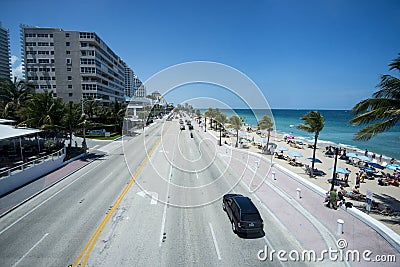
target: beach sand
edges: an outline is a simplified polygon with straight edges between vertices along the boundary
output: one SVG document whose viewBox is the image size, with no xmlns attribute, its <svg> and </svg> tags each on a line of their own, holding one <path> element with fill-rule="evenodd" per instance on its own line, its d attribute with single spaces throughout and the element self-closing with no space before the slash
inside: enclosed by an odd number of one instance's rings
<svg viewBox="0 0 400 267">
<path fill-rule="evenodd" d="M 326 176 L 318 176 L 314 178 L 310 178 L 305 172 L 304 168 L 290 165 L 286 160 L 274 158 L 275 162 L 285 168 L 295 173 L 317 185 L 323 189 L 328 191 L 332 185 L 326 180 L 333 178 L 333 172 L 328 169 L 334 166 L 334 157 L 329 157 L 325 156 L 325 146 L 318 144 L 316 152 L 316 158 L 321 160 L 323 163 L 315 163 L 314 167 L 325 172 Z M 365 182 L 360 184 L 360 192 L 365 195 L 368 190 L 372 191 L 374 201 L 390 206 L 394 210 L 400 212 L 400 187 L 390 186 L 379 186 L 376 179 L 370 180 L 365 179 Z M 291 146 L 284 141 L 284 135 L 274 132 L 270 135 L 270 142 L 275 143 L 278 147 L 285 147 L 289 149 L 283 152 L 284 156 L 288 156 L 290 152 L 300 152 L 304 156 L 296 159 L 296 161 L 311 166 L 311 162 L 305 159 L 312 157 L 313 152 L 313 148 L 308 148 L 307 144 L 295 147 Z M 372 210 L 370 216 L 380 221 L 396 232 L 400 234 L 400 216 L 395 216 L 383 215 L 377 211 Z M 349 178 L 349 187 L 344 188 L 350 192 L 355 184 L 356 173 L 359 172 L 359 168 L 346 163 L 346 161 L 338 159 L 336 167 L 347 168 L 351 171 Z M 346 200 L 352 202 L 354 206 L 365 212 L 365 201 L 358 201 L 347 198 Z M 262 151 L 255 145 L 249 144 L 248 150 L 258 154 Z M 236 137 L 224 138 L 221 141 L 230 144 L 235 144 Z M 262 137 L 251 131 L 249 139 L 257 141 Z M 383 172 L 388 172 L 392 174 L 394 172 L 384 168 Z M 218 138 L 220 134 L 210 129 Z M 345 174 L 339 174 L 339 179 L 343 178 Z M 347 149 L 347 153 L 352 152 L 356 152 Z"/>
</svg>

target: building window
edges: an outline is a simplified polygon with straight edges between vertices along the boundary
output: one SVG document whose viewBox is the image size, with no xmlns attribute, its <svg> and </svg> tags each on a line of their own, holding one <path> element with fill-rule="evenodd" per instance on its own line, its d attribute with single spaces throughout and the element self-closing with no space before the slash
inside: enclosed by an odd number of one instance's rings
<svg viewBox="0 0 400 267">
<path fill-rule="evenodd" d="M 67 71 L 72 71 L 72 68 L 71 67 L 67 67 Z"/>
<path fill-rule="evenodd" d="M 51 59 L 51 63 L 54 63 L 54 59 Z"/>
<path fill-rule="evenodd" d="M 72 80 L 72 76 L 68 76 L 68 81 L 71 81 Z"/>
<path fill-rule="evenodd" d="M 65 37 L 69 37 L 70 35 L 71 34 L 67 33 L 66 32 Z"/>
<path fill-rule="evenodd" d="M 68 55 L 72 52 L 68 50 L 66 52 L 67 56 Z"/>
<path fill-rule="evenodd" d="M 53 97 L 57 97 L 57 93 L 53 93 Z"/>
<path fill-rule="evenodd" d="M 68 85 L 68 89 L 72 89 L 72 85 Z"/>
<path fill-rule="evenodd" d="M 51 86 L 54 88 L 52 89 L 56 89 L 56 85 Z"/>
<path fill-rule="evenodd" d="M 72 97 L 73 95 L 73 93 L 69 93 L 69 97 Z"/>
<path fill-rule="evenodd" d="M 52 80 L 56 80 L 56 77 L 54 76 L 53 75 Z"/>
<path fill-rule="evenodd" d="M 70 46 L 70 42 L 66 42 L 66 46 Z"/>
<path fill-rule="evenodd" d="M 51 55 L 54 55 L 54 51 L 51 51 Z"/>
<path fill-rule="evenodd" d="M 38 59 L 38 63 L 41 64 L 48 64 L 49 63 L 49 59 Z"/>
<path fill-rule="evenodd" d="M 36 46 L 36 42 L 26 42 L 25 45 L 28 46 Z"/>
<path fill-rule="evenodd" d="M 66 63 L 67 65 L 71 65 L 72 63 L 72 62 L 71 58 L 66 58 Z"/>
</svg>

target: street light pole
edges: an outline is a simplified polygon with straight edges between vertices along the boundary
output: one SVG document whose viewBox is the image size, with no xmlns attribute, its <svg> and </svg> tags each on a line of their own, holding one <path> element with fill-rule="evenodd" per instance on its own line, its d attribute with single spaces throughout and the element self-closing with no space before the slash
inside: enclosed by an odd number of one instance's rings
<svg viewBox="0 0 400 267">
<path fill-rule="evenodd" d="M 82 116 L 84 120 L 83 123 L 83 137 L 82 148 L 83 148 L 85 155 L 87 151 L 86 138 L 86 116 L 84 110 L 84 100 L 82 95 L 82 102 L 81 100 L 82 106 L 81 104 L 82 112 Z"/>
</svg>

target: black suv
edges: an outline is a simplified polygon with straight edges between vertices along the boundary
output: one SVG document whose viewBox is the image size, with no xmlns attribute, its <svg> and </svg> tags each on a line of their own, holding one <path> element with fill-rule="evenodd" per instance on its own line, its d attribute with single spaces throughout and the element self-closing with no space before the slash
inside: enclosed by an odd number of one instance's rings
<svg viewBox="0 0 400 267">
<path fill-rule="evenodd" d="M 263 221 L 260 215 L 258 210 L 251 200 L 251 199 L 242 195 L 238 194 L 227 194 L 223 196 L 223 208 L 227 213 L 232 225 L 233 232 L 238 233 L 259 232 L 263 231 Z"/>
</svg>

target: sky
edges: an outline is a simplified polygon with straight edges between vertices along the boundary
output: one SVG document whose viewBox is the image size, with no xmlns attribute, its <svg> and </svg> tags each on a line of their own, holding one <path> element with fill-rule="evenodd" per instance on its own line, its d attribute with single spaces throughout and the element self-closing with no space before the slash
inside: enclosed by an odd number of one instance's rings
<svg viewBox="0 0 400 267">
<path fill-rule="evenodd" d="M 264 95 L 271 108 L 296 109 L 350 109 L 358 102 L 372 96 L 381 75 L 389 73 L 398 77 L 399 73 L 389 70 L 388 64 L 400 54 L 400 0 L 311 0 L 299 1 L 295 0 L 235 1 L 216 0 L 188 1 L 140 1 L 132 0 L 126 1 L 86 0 L 53 1 L 1 0 L 0 19 L 3 27 L 9 29 L 13 70 L 17 74 L 20 67 L 20 39 L 19 24 L 43 27 L 53 27 L 67 30 L 96 32 L 102 40 L 132 68 L 143 82 L 171 65 L 194 61 L 212 61 L 229 66 L 241 72 L 254 82 Z M 178 97 L 166 100 L 176 103 L 191 98 L 190 90 L 182 90 Z M 230 107 L 241 107 L 239 102 L 228 97 Z M 206 86 L 202 90 L 211 92 L 214 86 Z"/>
</svg>

